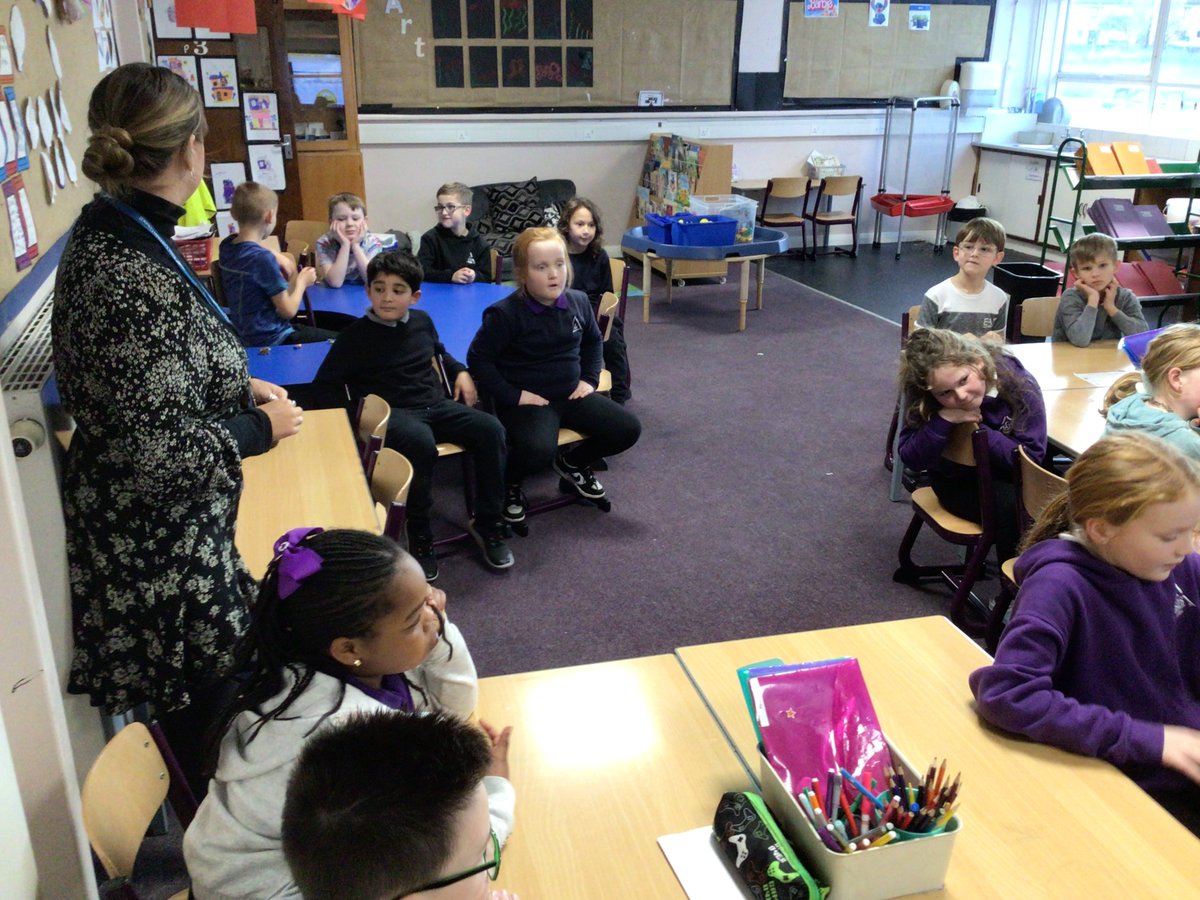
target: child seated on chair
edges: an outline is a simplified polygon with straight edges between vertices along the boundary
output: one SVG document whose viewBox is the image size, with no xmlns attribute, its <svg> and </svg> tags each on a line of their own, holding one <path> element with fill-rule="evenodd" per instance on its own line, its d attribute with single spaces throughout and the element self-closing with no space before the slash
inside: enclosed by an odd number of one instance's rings
<svg viewBox="0 0 1200 900">
<path fill-rule="evenodd" d="M 365 203 L 359 196 L 344 192 L 332 195 L 328 202 L 330 230 L 318 239 L 314 248 L 318 278 L 330 287 L 337 288 L 345 284 L 365 284 L 368 262 L 383 249 L 380 239 L 369 231 Z"/>
<path fill-rule="evenodd" d="M 518 287 L 511 295 L 487 308 L 468 353 L 468 363 L 482 390 L 493 400 L 510 442 L 504 516 L 511 525 L 525 521 L 527 505 L 521 486 L 525 477 L 552 464 L 565 488 L 590 501 L 606 501 L 605 489 L 593 474 L 592 463 L 602 457 L 615 455 L 631 447 L 639 438 L 642 426 L 635 416 L 597 391 L 602 363 L 601 335 L 587 295 L 569 288 L 570 272 L 565 241 L 554 228 L 542 227 L 524 230 L 513 244 L 513 264 Z M 566 451 L 558 452 L 558 428 L 567 426 L 589 437 Z"/>
<path fill-rule="evenodd" d="M 279 197 L 273 190 L 254 182 L 245 182 L 236 187 L 232 200 L 231 214 L 238 224 L 238 234 L 228 236 L 220 242 L 218 255 L 221 283 L 232 323 L 246 347 L 293 344 L 333 339 L 335 332 L 291 322 L 298 312 L 306 288 L 316 281 L 314 268 L 306 267 L 298 270 L 292 257 L 272 250 L 263 243 L 275 228 Z"/>
<path fill-rule="evenodd" d="M 415 470 L 407 501 L 408 549 L 420 563 L 429 582 L 439 575 L 431 528 L 433 468 L 438 457 L 438 442 L 460 443 L 473 457 L 476 476 L 476 511 L 467 527 L 482 549 L 486 563 L 495 570 L 511 567 L 514 559 L 506 544 L 502 512 L 506 450 L 505 430 L 497 418 L 473 407 L 477 399 L 475 384 L 464 366 L 446 352 L 430 315 L 414 307 L 421 295 L 422 270 L 415 258 L 407 251 L 386 251 L 369 262 L 367 294 L 372 308 L 340 333 L 315 376 L 316 381 L 346 386 L 355 402 L 368 394 L 378 394 L 392 406 L 385 445 L 405 455 Z M 445 387 L 431 363 L 440 354 L 455 395 L 448 399 Z"/>
<path fill-rule="evenodd" d="M 594 310 L 598 312 L 602 295 L 615 290 L 612 279 L 611 261 L 602 243 L 603 231 L 599 209 L 588 198 L 574 197 L 566 203 L 557 226 L 567 243 L 572 273 L 571 283 L 574 288 L 587 294 Z M 629 367 L 622 320 L 619 315 L 614 314 L 610 336 L 603 344 L 603 361 L 612 378 L 611 398 L 622 406 L 631 397 Z"/>
<path fill-rule="evenodd" d="M 184 853 L 195 899 L 299 897 L 282 851 L 282 823 L 286 784 L 306 741 L 351 715 L 368 711 L 440 712 L 468 719 L 479 698 L 477 676 L 470 652 L 459 630 L 445 619 L 446 594 L 426 583 L 418 564 L 389 537 L 351 529 L 296 528 L 279 537 L 258 594 L 251 623 L 234 651 L 233 671 L 238 672 L 238 694 L 216 723 L 209 753 L 216 763 L 210 788 L 183 840 Z M 504 778 L 488 785 L 492 824 L 502 845 L 513 828 L 513 788 Z M 479 722 L 498 750 L 507 745 L 508 729 L 498 730 Z"/>
<path fill-rule="evenodd" d="M 1137 296 L 1117 283 L 1115 275 L 1119 262 L 1118 244 L 1109 236 L 1098 232 L 1083 236 L 1069 249 L 1069 265 L 1074 278 L 1073 286 L 1062 292 L 1054 323 L 1052 341 L 1069 341 L 1076 346 L 1085 347 L 1095 340 L 1115 339 L 1149 330 Z"/>
<path fill-rule="evenodd" d="M 473 193 L 469 187 L 459 182 L 443 184 L 437 191 L 435 209 L 439 223 L 421 236 L 418 257 L 428 282 L 466 284 L 492 281 L 490 251 L 483 238 L 467 220 L 472 208 Z"/>
<path fill-rule="evenodd" d="M 941 505 L 953 514 L 975 522 L 980 520 L 979 485 L 974 468 L 967 469 L 942 457 L 954 426 L 968 422 L 986 431 L 995 499 L 996 549 L 1002 561 L 1015 555 L 1017 540 L 1016 494 L 1013 482 L 1014 454 L 1020 444 L 1035 462 L 1043 459 L 1047 445 L 1046 415 L 1040 387 L 1017 359 L 1005 352 L 1001 343 L 941 329 L 921 328 L 911 334 L 901 354 L 900 385 L 908 406 L 902 410 L 899 455 L 908 468 L 931 471 L 931 486 Z"/>
<path fill-rule="evenodd" d="M 1149 435 L 1130 432 L 1106 436 L 1086 450 L 1066 473 L 1067 491 L 1046 506 L 1028 535 L 1015 569 L 1020 587 L 1013 616 L 1001 639 L 992 665 L 973 671 L 969 679 L 979 715 L 998 727 L 1070 752 L 1103 759 L 1118 767 L 1193 832 L 1200 836 L 1200 587 L 1200 561 L 1192 542 L 1200 523 L 1200 467 L 1171 446 Z"/>
<path fill-rule="evenodd" d="M 1107 417 L 1106 432 L 1144 431 L 1172 444 L 1194 460 L 1200 460 L 1200 324 L 1180 323 L 1170 327 L 1151 340 L 1142 359 L 1142 371 L 1126 373 L 1115 381 L 1105 394 L 1103 411 Z"/>
<path fill-rule="evenodd" d="M 282 826 L 283 850 L 298 889 L 307 900 L 370 900 L 416 896 L 494 900 L 519 900 L 513 893 L 486 889 L 501 869 L 500 845 L 489 817 L 487 785 L 507 780 L 507 734 L 493 745 L 478 728 L 449 716 L 377 712 L 357 714 L 307 741 L 288 783 Z"/>
<path fill-rule="evenodd" d="M 993 334 L 1003 340 L 1008 312 L 1009 295 L 986 279 L 988 271 L 1003 260 L 1006 235 L 1003 226 L 994 219 L 979 217 L 962 224 L 953 247 L 953 257 L 959 268 L 958 274 L 933 286 L 926 292 L 916 324 L 925 328 L 941 328 L 964 334 L 982 336 Z"/>
</svg>

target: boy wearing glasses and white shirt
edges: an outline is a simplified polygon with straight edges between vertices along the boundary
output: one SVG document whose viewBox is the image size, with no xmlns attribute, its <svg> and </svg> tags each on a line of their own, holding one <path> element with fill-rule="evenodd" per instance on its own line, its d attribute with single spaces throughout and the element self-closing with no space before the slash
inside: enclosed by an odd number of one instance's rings
<svg viewBox="0 0 1200 900">
<path fill-rule="evenodd" d="M 1009 295 L 986 279 L 990 268 L 1003 260 L 1006 234 L 1002 225 L 994 219 L 979 217 L 965 223 L 958 233 L 953 249 L 953 256 L 960 269 L 956 275 L 932 287 L 926 292 L 916 324 L 922 327 L 939 328 L 980 337 L 992 337 L 1003 341 L 1008 310 Z"/>
<path fill-rule="evenodd" d="M 461 183 L 453 182 L 438 188 L 435 208 L 438 218 L 438 224 L 423 234 L 420 243 L 418 258 L 428 282 L 466 284 L 491 281 L 490 252 L 483 238 L 466 220 L 471 213 L 473 194 L 469 187 Z"/>
<path fill-rule="evenodd" d="M 288 784 L 282 824 L 283 849 L 297 887 L 306 900 L 518 900 L 515 894 L 489 889 L 501 869 L 501 845 L 512 827 L 513 789 L 507 778 L 508 729 L 491 739 L 478 728 L 446 714 L 423 715 L 384 711 L 359 714 L 307 740 Z"/>
</svg>

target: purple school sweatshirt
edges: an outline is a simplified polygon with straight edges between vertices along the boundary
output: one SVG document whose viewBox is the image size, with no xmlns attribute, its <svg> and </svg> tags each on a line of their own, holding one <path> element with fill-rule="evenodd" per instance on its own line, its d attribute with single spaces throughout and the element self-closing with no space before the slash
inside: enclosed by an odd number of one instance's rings
<svg viewBox="0 0 1200 900">
<path fill-rule="evenodd" d="M 1003 355 L 997 364 L 998 373 L 1012 378 L 1018 386 L 1017 392 L 1026 410 L 1020 417 L 1014 417 L 1012 407 L 997 396 L 985 396 L 981 408 L 982 426 L 987 436 L 993 475 L 1012 481 L 1014 455 L 1019 444 L 1024 446 L 1032 459 L 1041 460 L 1045 454 L 1047 443 L 1047 427 L 1045 409 L 1040 386 L 1015 357 Z M 917 426 L 903 425 L 899 440 L 899 453 L 904 464 L 910 468 L 935 470 L 950 477 L 974 477 L 974 470 L 940 458 L 954 425 L 937 414 L 928 421 Z"/>
<path fill-rule="evenodd" d="M 1081 543 L 1065 537 L 1043 541 L 1022 554 L 1015 568 L 1020 585 L 1015 616 L 1002 637 L 993 665 L 973 671 L 969 679 L 980 716 L 1001 728 L 1076 753 L 1101 758 L 1117 766 L 1149 792 L 1196 790 L 1184 775 L 1161 765 L 1164 723 L 1200 727 L 1200 556 L 1189 554 L 1162 583 L 1141 580 L 1095 557 Z"/>
</svg>

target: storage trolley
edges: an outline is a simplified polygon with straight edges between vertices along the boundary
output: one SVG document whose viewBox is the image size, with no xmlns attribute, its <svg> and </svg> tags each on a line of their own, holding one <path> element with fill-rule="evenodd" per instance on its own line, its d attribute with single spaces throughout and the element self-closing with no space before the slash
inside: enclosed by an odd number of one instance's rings
<svg viewBox="0 0 1200 900">
<path fill-rule="evenodd" d="M 904 217 L 938 216 L 934 252 L 940 252 L 945 242 L 946 216 L 955 204 L 950 195 L 950 179 L 960 102 L 957 96 L 931 96 L 914 98 L 892 97 L 886 108 L 879 192 L 871 198 L 871 206 L 876 210 L 873 244 L 876 249 L 881 246 L 882 216 L 899 217 L 896 251 L 896 260 L 900 259 Z M 908 194 L 908 185 L 917 110 L 930 108 L 947 110 L 949 124 L 941 190 L 940 194 Z M 903 181 L 900 193 L 888 193 L 886 186 L 889 148 L 893 134 L 893 122 L 897 108 L 910 110 Z"/>
</svg>

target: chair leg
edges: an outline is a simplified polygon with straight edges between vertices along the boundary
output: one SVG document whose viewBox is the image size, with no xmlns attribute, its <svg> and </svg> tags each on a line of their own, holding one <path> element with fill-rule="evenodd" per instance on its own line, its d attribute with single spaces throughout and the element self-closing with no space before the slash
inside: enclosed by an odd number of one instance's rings
<svg viewBox="0 0 1200 900">
<path fill-rule="evenodd" d="M 972 547 L 970 556 L 962 574 L 955 579 L 956 587 L 950 610 L 950 619 L 959 629 L 969 634 L 980 631 L 978 627 L 970 626 L 966 621 L 966 610 L 972 588 L 983 570 L 985 559 L 991 547 L 991 541 L 979 541 Z"/>
<path fill-rule="evenodd" d="M 893 575 L 893 581 L 907 583 L 915 583 L 921 576 L 920 571 L 922 567 L 916 565 L 910 555 L 923 522 L 922 518 L 915 514 L 902 540 L 898 554 L 900 566 Z"/>
<path fill-rule="evenodd" d="M 899 401 L 891 419 L 886 442 L 884 465 L 888 471 L 892 471 L 895 464 L 894 459 L 893 447 L 898 427 L 899 411 Z"/>
</svg>

